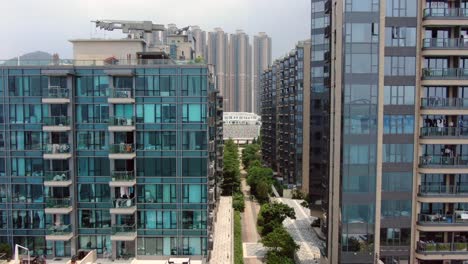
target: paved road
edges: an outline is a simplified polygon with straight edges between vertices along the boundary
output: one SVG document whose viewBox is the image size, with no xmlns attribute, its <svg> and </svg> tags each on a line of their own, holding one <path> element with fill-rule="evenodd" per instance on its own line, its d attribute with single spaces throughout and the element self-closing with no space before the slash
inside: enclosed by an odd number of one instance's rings
<svg viewBox="0 0 468 264">
<path fill-rule="evenodd" d="M 221 196 L 216 219 L 214 230 L 214 242 L 211 260 L 210 259 L 210 263 L 221 263 L 226 264 L 233 263 L 233 221 L 232 197 L 228 196 Z"/>
</svg>

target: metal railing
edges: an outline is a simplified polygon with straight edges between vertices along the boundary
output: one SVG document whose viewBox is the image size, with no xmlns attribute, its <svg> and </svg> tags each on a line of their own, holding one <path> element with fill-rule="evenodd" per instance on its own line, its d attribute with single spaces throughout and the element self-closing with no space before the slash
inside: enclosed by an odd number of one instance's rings
<svg viewBox="0 0 468 264">
<path fill-rule="evenodd" d="M 444 243 L 428 241 L 429 242 L 418 241 L 417 246 L 417 251 L 422 252 L 428 253 L 435 252 L 433 253 L 442 252 L 451 252 L 464 251 L 468 251 L 468 243 Z"/>
<path fill-rule="evenodd" d="M 428 195 L 468 195 L 468 185 L 450 185 L 428 184 L 424 184 L 419 186 L 419 194 Z"/>
<path fill-rule="evenodd" d="M 460 127 L 422 127 L 420 130 L 420 136 L 423 137 L 468 137 L 468 128 Z"/>
<path fill-rule="evenodd" d="M 464 8 L 425 8 L 423 14 L 423 18 L 430 17 L 468 17 L 468 9 Z"/>
<path fill-rule="evenodd" d="M 44 177 L 45 175 L 45 181 L 68 181 L 70 178 L 70 172 L 69 170 L 67 171 L 46 171 Z"/>
<path fill-rule="evenodd" d="M 422 98 L 421 101 L 421 106 L 424 108 L 468 108 L 468 98 L 450 98 L 434 97 L 430 97 L 428 98 Z"/>
<path fill-rule="evenodd" d="M 129 208 L 135 206 L 135 198 L 116 198 L 112 200 L 114 208 Z"/>
<path fill-rule="evenodd" d="M 133 117 L 110 117 L 109 120 L 109 125 L 112 126 L 131 126 L 135 125 L 135 118 Z"/>
<path fill-rule="evenodd" d="M 418 217 L 418 222 L 425 224 L 468 224 L 468 212 L 457 212 L 453 214 L 419 214 Z"/>
<path fill-rule="evenodd" d="M 132 233 L 136 232 L 136 224 L 132 225 L 115 225 L 111 227 L 112 231 L 112 234 L 123 233 Z"/>
<path fill-rule="evenodd" d="M 440 78 L 443 79 L 447 78 L 448 79 L 464 79 L 468 78 L 468 69 L 462 68 L 423 68 L 422 71 L 422 75 L 423 79 L 436 79 Z"/>
<path fill-rule="evenodd" d="M 132 98 L 132 88 L 113 88 L 109 89 L 109 97 L 112 98 Z"/>
<path fill-rule="evenodd" d="M 47 235 L 67 235 L 71 233 L 72 232 L 71 225 L 52 225 L 48 227 L 47 228 Z"/>
<path fill-rule="evenodd" d="M 112 171 L 112 180 L 119 181 L 131 181 L 135 180 L 134 172 L 132 171 Z"/>
<path fill-rule="evenodd" d="M 67 88 L 63 88 L 59 86 L 49 86 L 44 97 L 49 98 L 69 98 L 69 89 Z"/>
<path fill-rule="evenodd" d="M 423 48 L 428 48 L 447 49 L 451 49 L 468 48 L 468 37 L 466 40 L 463 38 L 427 38 L 423 39 Z"/>
<path fill-rule="evenodd" d="M 199 62 L 195 60 L 184 60 L 162 59 L 116 59 L 111 61 L 105 60 L 82 60 L 64 59 L 52 60 L 54 59 L 46 60 L 0 60 L 0 66 L 84 66 L 125 65 L 168 65 L 208 65 L 204 62 Z"/>
<path fill-rule="evenodd" d="M 121 143 L 119 144 L 114 144 L 110 145 L 109 152 L 111 153 L 118 154 L 133 153 L 134 151 L 134 146 L 133 144 L 129 144 Z"/>
<path fill-rule="evenodd" d="M 46 197 L 45 200 L 46 204 L 46 208 L 66 208 L 71 206 L 71 198 L 56 198 Z"/>
<path fill-rule="evenodd" d="M 44 153 L 49 154 L 59 154 L 70 153 L 70 145 L 67 143 L 63 144 L 46 144 L 44 147 Z"/>
<path fill-rule="evenodd" d="M 64 116 L 54 116 L 52 117 L 43 117 L 43 121 L 44 125 L 49 126 L 69 126 L 70 124 L 70 117 Z"/>
<path fill-rule="evenodd" d="M 432 155 L 426 155 L 428 156 L 424 156 L 420 157 L 420 166 L 468 166 L 468 156 L 462 156 L 452 157 L 448 156 Z"/>
</svg>

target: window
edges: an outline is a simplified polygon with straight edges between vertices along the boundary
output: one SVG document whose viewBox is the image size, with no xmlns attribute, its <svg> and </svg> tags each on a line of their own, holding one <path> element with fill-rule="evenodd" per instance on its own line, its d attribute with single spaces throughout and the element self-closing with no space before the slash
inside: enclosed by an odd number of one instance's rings
<svg viewBox="0 0 468 264">
<path fill-rule="evenodd" d="M 153 177 L 176 177 L 176 158 L 154 158 L 150 159 L 138 158 L 137 161 L 137 165 L 138 171 L 137 169 L 138 176 Z"/>
<path fill-rule="evenodd" d="M 417 5 L 417 1 L 413 0 L 387 0 L 386 3 L 387 3 L 386 10 L 386 16 L 391 17 L 416 17 L 417 15 L 417 11 L 416 9 Z"/>
<path fill-rule="evenodd" d="M 367 164 L 375 162 L 375 145 L 371 144 L 364 144 L 360 145 L 356 144 L 345 144 L 343 148 L 344 153 L 343 154 L 344 164 Z"/>
<path fill-rule="evenodd" d="M 108 140 L 107 133 L 106 131 L 78 131 L 77 134 L 77 149 L 80 150 L 104 150 L 108 149 L 109 144 Z"/>
<path fill-rule="evenodd" d="M 207 186 L 205 185 L 198 185 L 195 184 L 191 185 L 183 185 L 183 203 L 206 203 L 207 199 Z"/>
<path fill-rule="evenodd" d="M 207 139 L 206 132 L 204 131 L 183 131 L 183 150 L 207 150 Z"/>
<path fill-rule="evenodd" d="M 138 245 L 138 255 L 163 255 L 164 253 L 164 239 L 169 239 L 169 237 L 162 238 L 162 237 L 155 238 L 147 237 L 139 237 L 137 241 Z M 169 254 L 164 254 L 167 255 L 171 255 Z"/>
<path fill-rule="evenodd" d="M 414 116 L 412 115 L 384 115 L 384 134 L 413 134 L 414 128 Z"/>
<path fill-rule="evenodd" d="M 12 187 L 12 194 L 13 202 L 24 203 L 43 203 L 44 201 L 44 194 L 43 185 L 41 184 L 13 184 Z"/>
<path fill-rule="evenodd" d="M 177 203 L 177 198 L 176 185 L 172 184 L 146 184 L 137 186 L 138 190 L 138 203 Z"/>
<path fill-rule="evenodd" d="M 105 96 L 107 95 L 107 91 L 109 87 L 109 77 L 107 76 L 80 76 L 76 78 L 77 90 L 77 96 Z"/>
<path fill-rule="evenodd" d="M 411 239 L 410 241 L 411 235 L 411 229 L 409 228 L 382 228 L 380 229 L 381 237 L 380 241 L 382 245 L 387 246 L 406 246 L 410 245 Z M 387 262 L 390 263 L 405 263 L 403 262 Z"/>
<path fill-rule="evenodd" d="M 176 104 L 138 104 L 137 107 L 137 123 L 176 123 Z"/>
<path fill-rule="evenodd" d="M 8 77 L 8 81 L 9 95 L 12 96 L 42 96 L 42 90 L 48 87 L 48 78 L 44 76 L 38 76 L 12 76 Z"/>
<path fill-rule="evenodd" d="M 182 107 L 182 121 L 185 123 L 205 123 L 206 121 L 206 117 L 207 113 L 205 104 L 183 104 Z"/>
<path fill-rule="evenodd" d="M 137 150 L 176 150 L 176 131 L 154 131 L 150 132 L 137 132 Z"/>
<path fill-rule="evenodd" d="M 411 172 L 384 172 L 382 178 L 382 189 L 383 191 L 394 192 L 410 192 L 412 191 L 412 187 L 413 175 Z"/>
<path fill-rule="evenodd" d="M 378 33 L 377 29 L 378 27 L 378 23 L 345 23 L 346 33 L 346 43 L 378 43 Z"/>
<path fill-rule="evenodd" d="M 385 76 L 410 76 L 415 75 L 416 67 L 416 62 L 415 57 L 390 56 L 386 56 L 385 59 L 385 66 L 384 68 Z"/>
<path fill-rule="evenodd" d="M 106 104 L 78 104 L 76 107 L 76 117 L 77 123 L 107 123 L 109 119 L 109 106 Z"/>
<path fill-rule="evenodd" d="M 79 200 L 79 202 L 109 202 L 110 200 L 110 188 L 108 184 L 78 184 Z"/>
<path fill-rule="evenodd" d="M 110 213 L 108 209 L 104 210 L 79 209 L 79 228 L 110 228 L 111 224 L 111 218 Z"/>
<path fill-rule="evenodd" d="M 18 229 L 41 229 L 46 228 L 46 221 L 44 213 L 44 211 L 40 210 L 15 210 L 11 212 L 12 216 L 13 224 L 13 228 Z M 0 221 L 1 223 L 1 218 Z"/>
<path fill-rule="evenodd" d="M 177 229 L 177 211 L 154 211 L 156 210 L 146 211 L 142 210 L 137 212 L 138 216 L 138 227 L 142 229 Z"/>
<path fill-rule="evenodd" d="M 187 75 L 182 77 L 182 96 L 205 96 L 207 92 L 207 81 L 206 76 Z"/>
<path fill-rule="evenodd" d="M 397 27 L 393 26 L 395 27 L 386 27 L 385 30 L 386 30 L 385 45 L 388 47 L 412 47 L 416 46 L 416 28 L 412 27 Z"/>
<path fill-rule="evenodd" d="M 9 119 L 11 124 L 37 124 L 42 122 L 43 117 L 47 115 L 48 111 L 45 105 L 37 104 L 36 105 L 32 104 L 10 104 L 10 115 Z"/>
<path fill-rule="evenodd" d="M 413 144 L 383 144 L 383 162 L 394 163 L 403 163 L 412 162 L 413 160 Z"/>
<path fill-rule="evenodd" d="M 41 150 L 42 148 L 42 141 L 43 143 L 42 136 L 43 138 L 42 132 L 30 131 L 12 131 L 10 134 L 10 141 L 11 149 L 14 150 Z M 45 140 L 45 134 L 44 136 L 44 142 Z M 2 141 L 3 143 L 3 139 L 2 137 Z"/>
<path fill-rule="evenodd" d="M 207 159 L 205 158 L 184 158 L 182 161 L 182 176 L 185 177 L 205 177 L 207 174 Z"/>
<path fill-rule="evenodd" d="M 185 229 L 206 229 L 207 223 L 206 211 L 183 211 L 182 214 L 182 228 Z"/>
<path fill-rule="evenodd" d="M 78 158 L 78 176 L 87 176 L 85 177 L 92 176 L 109 176 L 110 178 L 110 167 L 109 160 L 108 158 L 92 157 L 82 157 Z"/>
<path fill-rule="evenodd" d="M 346 11 L 349 12 L 375 12 L 379 11 L 379 1 L 377 0 L 346 0 Z"/>
<path fill-rule="evenodd" d="M 112 250 L 112 242 L 109 235 L 84 235 L 82 234 L 78 236 L 79 240 L 79 248 L 82 249 L 96 249 L 97 253 L 99 254 L 103 254 L 105 249 L 109 252 L 113 251 Z"/>
<path fill-rule="evenodd" d="M 22 176 L 20 177 L 27 176 L 42 177 L 43 175 L 44 166 L 43 164 L 44 160 L 41 158 L 12 158 L 11 161 L 11 170 L 12 176 Z"/>
<path fill-rule="evenodd" d="M 381 213 L 382 217 L 400 217 L 402 216 L 407 217 L 411 217 L 411 200 L 382 200 L 382 206 Z"/>
<path fill-rule="evenodd" d="M 387 105 L 414 105 L 415 96 L 414 91 L 415 93 L 415 87 L 413 86 L 385 86 L 384 89 L 384 104 Z"/>
</svg>

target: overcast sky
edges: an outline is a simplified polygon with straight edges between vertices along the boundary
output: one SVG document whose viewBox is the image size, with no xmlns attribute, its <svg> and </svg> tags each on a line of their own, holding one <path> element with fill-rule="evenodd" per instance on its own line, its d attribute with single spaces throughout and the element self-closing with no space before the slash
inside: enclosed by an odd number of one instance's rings
<svg viewBox="0 0 468 264">
<path fill-rule="evenodd" d="M 242 29 L 251 36 L 251 43 L 254 34 L 263 31 L 272 36 L 273 46 L 273 59 L 283 55 L 293 48 L 296 42 L 310 37 L 310 0 L 0 0 L 1 5 L 0 14 L 0 23 L 2 27 L 0 35 L 0 59 L 8 59 L 22 54 L 39 50 L 51 53 L 59 53 L 61 58 L 72 58 L 72 48 L 68 40 L 75 38 L 104 37 L 116 36 L 96 29 L 90 21 L 98 19 L 139 20 L 150 20 L 158 24 L 176 23 L 179 28 L 189 25 L 198 25 L 206 31 L 211 31 L 216 27 L 222 27 L 226 33 L 234 33 L 236 29 Z"/>
</svg>

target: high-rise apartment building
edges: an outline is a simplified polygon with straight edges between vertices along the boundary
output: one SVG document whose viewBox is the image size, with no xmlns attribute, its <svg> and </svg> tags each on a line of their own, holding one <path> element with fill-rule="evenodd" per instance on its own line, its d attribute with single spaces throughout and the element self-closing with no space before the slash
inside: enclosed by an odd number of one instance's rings
<svg viewBox="0 0 468 264">
<path fill-rule="evenodd" d="M 208 32 L 207 55 L 207 60 L 208 64 L 214 65 L 216 78 L 217 86 L 220 92 L 224 99 L 224 110 L 228 112 L 232 111 L 232 104 L 231 95 L 230 91 L 228 87 L 228 53 L 228 34 L 224 32 L 221 28 L 215 28 L 213 32 Z"/>
<path fill-rule="evenodd" d="M 190 255 L 194 260 L 207 256 L 212 245 L 212 227 L 219 175 L 222 171 L 222 98 L 217 94 L 211 67 L 156 58 L 155 52 L 148 52 L 142 39 L 120 40 L 73 40 L 75 58 L 96 56 L 97 60 L 60 60 L 56 58 L 49 62 L 24 61 L 0 65 L 0 136 L 1 140 L 0 175 L 0 242 L 26 246 L 32 255 L 46 254 L 50 258 L 65 258 L 95 249 L 99 256 L 111 255 L 115 258 L 166 259 L 172 256 Z M 128 53 L 139 59 L 128 60 Z"/>
<path fill-rule="evenodd" d="M 270 37 L 264 32 L 261 32 L 254 36 L 253 45 L 253 54 L 254 58 L 253 63 L 253 79 L 254 95 L 252 96 L 252 100 L 253 112 L 260 113 L 261 109 L 261 98 L 260 94 L 261 84 L 261 76 L 266 69 L 271 66 L 272 60 L 272 42 Z"/>
<path fill-rule="evenodd" d="M 229 110 L 232 112 L 252 112 L 252 99 L 253 95 L 252 86 L 252 48 L 249 41 L 249 36 L 241 30 L 237 30 L 235 34 L 230 34 L 229 45 L 228 84 L 230 92 L 230 97 L 232 109 Z"/>
<path fill-rule="evenodd" d="M 207 57 L 207 53 L 206 55 L 207 49 L 207 41 L 206 32 L 202 30 L 201 30 L 199 26 L 192 26 L 191 29 L 193 36 L 195 40 L 195 52 L 196 56 L 194 57 L 201 57 L 205 59 L 206 61 Z"/>
<path fill-rule="evenodd" d="M 262 152 L 265 163 L 269 166 L 283 179 L 283 183 L 295 185 L 308 193 L 309 185 L 309 141 L 310 103 L 310 57 L 310 41 L 302 41 L 285 57 L 275 60 L 272 66 L 263 72 L 261 79 L 262 83 L 261 90 L 262 120 Z"/>
</svg>

